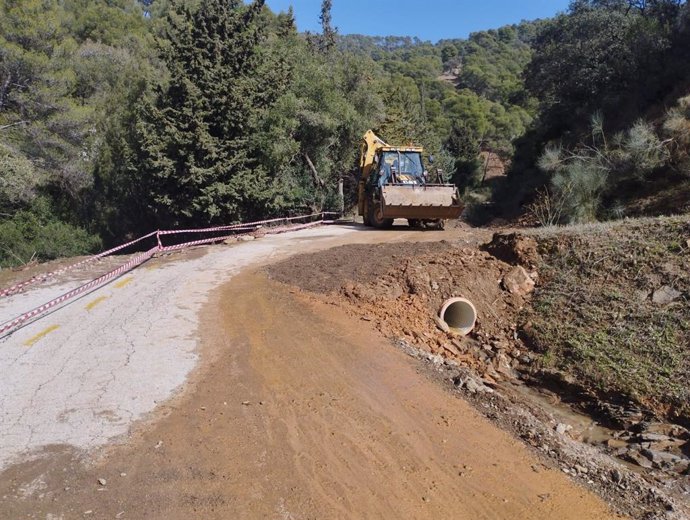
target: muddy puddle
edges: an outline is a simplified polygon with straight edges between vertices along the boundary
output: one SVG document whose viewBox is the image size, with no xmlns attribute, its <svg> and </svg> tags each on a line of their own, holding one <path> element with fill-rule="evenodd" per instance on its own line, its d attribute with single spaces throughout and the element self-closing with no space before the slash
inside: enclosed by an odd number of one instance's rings
<svg viewBox="0 0 690 520">
<path fill-rule="evenodd" d="M 596 446 L 602 446 L 616 437 L 617 431 L 603 426 L 590 416 L 577 411 L 560 400 L 555 394 L 525 385 L 503 384 L 498 387 L 505 392 L 514 392 L 531 405 L 537 406 L 553 417 L 556 422 L 566 426 L 566 430 L 575 438 L 585 443 Z"/>
<path fill-rule="evenodd" d="M 628 444 L 619 439 L 626 431 L 605 426 L 592 416 L 577 410 L 570 405 L 564 402 L 555 394 L 542 388 L 521 384 L 501 383 L 498 387 L 499 391 L 508 394 L 517 394 L 522 402 L 528 405 L 540 409 L 556 423 L 555 429 L 562 432 L 574 440 L 604 451 L 609 451 L 610 446 L 624 446 Z M 617 461 L 630 471 L 643 476 L 647 470 L 637 464 L 618 457 Z"/>
</svg>

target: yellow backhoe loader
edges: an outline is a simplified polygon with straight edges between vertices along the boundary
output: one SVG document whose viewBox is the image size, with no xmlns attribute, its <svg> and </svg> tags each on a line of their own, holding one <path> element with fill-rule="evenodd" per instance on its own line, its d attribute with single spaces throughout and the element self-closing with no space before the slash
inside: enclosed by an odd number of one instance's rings
<svg viewBox="0 0 690 520">
<path fill-rule="evenodd" d="M 394 219 L 407 219 L 410 227 L 434 227 L 443 228 L 445 220 L 458 218 L 464 209 L 459 196 L 459 191 L 455 185 L 443 183 L 440 172 L 435 173 L 436 182 L 431 182 L 429 173 L 424 167 L 422 158 L 424 150 L 420 147 L 397 147 L 388 145 L 370 129 L 363 138 L 360 160 L 360 176 L 358 196 L 358 214 L 364 218 L 364 224 L 377 228 L 391 228 Z"/>
</svg>

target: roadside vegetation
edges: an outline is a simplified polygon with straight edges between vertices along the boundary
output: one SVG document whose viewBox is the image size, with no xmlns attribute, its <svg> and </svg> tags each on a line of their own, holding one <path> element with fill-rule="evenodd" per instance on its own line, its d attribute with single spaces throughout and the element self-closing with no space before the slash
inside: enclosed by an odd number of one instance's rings
<svg viewBox="0 0 690 520">
<path fill-rule="evenodd" d="M 690 220 L 686 217 L 630 220 L 624 222 L 587 225 L 535 233 L 542 256 L 539 284 L 529 311 L 525 314 L 525 330 L 532 344 L 542 355 L 543 366 L 561 370 L 575 377 L 577 383 L 619 403 L 625 404 L 626 399 L 669 419 L 690 426 Z"/>
<path fill-rule="evenodd" d="M 331 19 L 332 0 L 322 1 L 320 34 L 298 34 L 291 11 L 275 14 L 260 0 L 247 4 L 240 0 L 0 0 L 0 227 L 0 267 L 79 252 L 83 254 L 154 228 L 217 224 L 314 210 L 351 208 L 356 194 L 358 141 L 368 127 L 390 142 L 423 144 L 449 180 L 461 187 L 470 206 L 468 216 L 477 223 L 499 215 L 516 216 L 529 208 L 541 224 L 562 224 L 614 219 L 630 215 L 684 212 L 690 199 L 688 86 L 690 82 L 690 7 L 682 0 L 578 0 L 557 17 L 479 32 L 462 39 L 432 43 L 405 36 L 375 37 L 339 34 Z M 507 176 L 486 175 L 490 160 L 506 166 Z M 345 201 L 339 199 L 338 182 L 345 185 Z M 50 227 L 53 244 L 40 238 Z"/>
<path fill-rule="evenodd" d="M 685 1 L 600 1 L 574 1 L 567 13 L 545 22 L 534 41 L 534 55 L 524 72 L 527 91 L 539 100 L 539 115 L 527 133 L 515 143 L 516 149 L 507 184 L 495 194 L 504 211 L 518 210 L 526 204 L 537 202 L 537 207 L 556 205 L 557 223 L 577 223 L 614 219 L 636 213 L 636 200 L 653 196 L 671 188 L 687 185 L 690 175 L 687 162 L 688 94 L 690 71 L 686 57 L 690 46 L 690 9 Z M 667 205 L 650 214 L 682 213 L 688 209 L 687 201 L 664 197 Z M 543 225 L 550 221 L 539 218 Z"/>
</svg>

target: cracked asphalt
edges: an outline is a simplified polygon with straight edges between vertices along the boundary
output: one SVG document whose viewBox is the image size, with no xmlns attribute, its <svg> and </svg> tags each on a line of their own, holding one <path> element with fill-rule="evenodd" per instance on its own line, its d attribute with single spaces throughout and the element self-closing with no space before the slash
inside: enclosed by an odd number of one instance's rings
<svg viewBox="0 0 690 520">
<path fill-rule="evenodd" d="M 244 267 L 326 245 L 353 231 L 350 227 L 324 227 L 268 237 L 252 242 L 206 248 L 155 259 L 109 284 L 69 303 L 0 340 L 0 468 L 32 458 L 51 446 L 68 445 L 81 450 L 90 450 L 127 433 L 134 422 L 144 417 L 182 388 L 188 376 L 198 362 L 198 332 L 199 314 L 211 290 L 227 281 Z M 57 281 L 53 280 L 20 294 L 0 300 L 0 324 L 92 279 L 92 270 Z"/>
</svg>

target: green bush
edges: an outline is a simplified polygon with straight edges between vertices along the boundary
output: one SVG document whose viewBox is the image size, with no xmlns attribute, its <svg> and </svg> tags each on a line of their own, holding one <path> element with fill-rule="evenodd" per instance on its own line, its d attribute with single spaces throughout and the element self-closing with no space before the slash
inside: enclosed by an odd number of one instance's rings
<svg viewBox="0 0 690 520">
<path fill-rule="evenodd" d="M 605 186 L 608 172 L 594 158 L 584 158 L 572 162 L 563 169 L 555 174 L 552 181 L 553 185 L 557 192 L 566 196 L 566 203 L 564 209 L 564 215 L 569 223 L 584 223 L 596 221 L 603 190 Z"/>
<path fill-rule="evenodd" d="M 539 167 L 552 175 L 551 182 L 553 193 L 553 200 L 559 200 L 558 217 L 560 221 L 551 223 L 583 223 L 595 221 L 600 206 L 602 194 L 607 182 L 608 170 L 601 160 L 601 156 L 597 154 L 589 155 L 581 152 L 577 153 L 566 152 L 559 147 L 548 147 L 539 160 Z"/>
<path fill-rule="evenodd" d="M 638 121 L 629 129 L 614 139 L 614 148 L 609 150 L 612 164 L 611 168 L 616 180 L 631 178 L 639 180 L 646 180 L 658 168 L 664 165 L 670 157 L 667 147 L 660 140 L 651 124 L 643 121 Z"/>
<path fill-rule="evenodd" d="M 40 211 L 23 210 L 18 212 L 11 218 L 0 222 L 0 267 L 11 267 L 25 264 L 34 261 L 45 261 L 65 257 L 81 255 L 95 252 L 100 248 L 101 243 L 99 238 L 78 227 L 51 218 Z"/>
<path fill-rule="evenodd" d="M 31 161 L 19 153 L 0 143 L 0 211 L 5 211 L 18 205 L 30 202 L 35 197 L 35 190 L 40 181 L 40 176 L 36 171 Z"/>
<path fill-rule="evenodd" d="M 617 202 L 610 208 L 602 208 L 602 199 L 617 193 L 625 183 L 632 180 L 639 183 L 651 179 L 654 173 L 667 164 L 671 157 L 667 142 L 662 142 L 651 125 L 643 121 L 638 121 L 629 129 L 616 135 L 610 142 L 604 132 L 601 116 L 596 114 L 592 117 L 591 134 L 591 143 L 582 143 L 570 151 L 558 146 L 547 146 L 537 162 L 541 170 L 551 175 L 552 201 L 559 201 L 558 213 L 561 223 L 584 223 L 596 221 L 598 217 L 618 218 L 626 212 Z M 542 198 L 536 206 L 544 205 Z"/>
<path fill-rule="evenodd" d="M 690 96 L 686 96 L 678 101 L 677 107 L 672 108 L 668 113 L 665 119 L 663 126 L 664 135 L 671 140 L 672 160 L 677 170 L 682 173 L 690 176 Z"/>
</svg>

